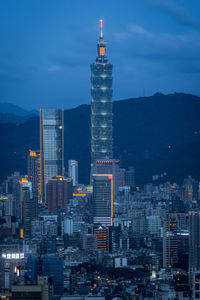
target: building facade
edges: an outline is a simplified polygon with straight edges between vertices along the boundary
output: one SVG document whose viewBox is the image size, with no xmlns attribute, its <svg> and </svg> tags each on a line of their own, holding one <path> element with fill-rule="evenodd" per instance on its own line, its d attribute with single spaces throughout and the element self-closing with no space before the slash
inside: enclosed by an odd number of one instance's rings
<svg viewBox="0 0 200 300">
<path fill-rule="evenodd" d="M 130 186 L 131 188 L 135 187 L 135 168 L 131 166 L 128 168 L 129 169 L 125 171 L 125 184 L 126 186 Z"/>
<path fill-rule="evenodd" d="M 106 55 L 106 44 L 104 41 L 102 28 L 103 24 L 101 20 L 101 31 L 99 40 L 97 48 L 98 55 L 95 62 L 91 64 L 91 174 L 93 174 L 93 165 L 95 159 L 112 158 L 113 156 L 113 128 L 112 97 L 113 90 L 112 89 L 112 73 L 113 65 L 108 62 Z"/>
<path fill-rule="evenodd" d="M 93 177 L 93 222 L 95 225 L 108 226 L 112 226 L 113 222 L 113 175 L 111 174 L 94 174 Z"/>
<path fill-rule="evenodd" d="M 97 249 L 100 250 L 108 250 L 109 248 L 109 231 L 108 227 L 104 227 L 98 226 L 100 227 L 96 226 L 98 227 L 94 227 L 94 236 L 96 236 L 97 244 Z"/>
<path fill-rule="evenodd" d="M 200 274 L 200 211 L 190 211 L 189 214 L 189 265 L 190 281 L 191 284 L 192 278 L 194 276 L 194 272 L 198 271 Z"/>
<path fill-rule="evenodd" d="M 32 190 L 33 196 L 37 198 L 41 193 L 41 186 L 40 181 L 41 177 L 40 166 L 40 155 L 39 151 L 37 151 L 29 150 L 28 161 L 28 177 L 30 182 L 32 182 Z"/>
<path fill-rule="evenodd" d="M 45 256 L 42 261 L 42 275 L 44 276 L 48 276 L 52 278 L 53 288 L 53 295 L 63 295 L 64 291 L 63 280 L 63 260 L 61 259 L 57 256 Z"/>
<path fill-rule="evenodd" d="M 119 160 L 117 159 L 95 159 L 94 162 L 94 166 L 93 171 L 94 169 L 94 174 L 112 174 L 113 178 L 113 196 L 115 197 L 117 194 L 119 190 Z"/>
<path fill-rule="evenodd" d="M 73 184 L 73 186 L 77 186 L 78 184 L 78 161 L 74 160 L 68 160 L 68 177 L 72 178 Z"/>
<path fill-rule="evenodd" d="M 178 220 L 177 218 L 177 214 L 171 213 L 167 213 L 165 221 L 164 219 L 163 234 L 163 267 L 166 268 L 170 267 L 174 267 L 178 261 L 178 248 L 177 229 Z"/>
<path fill-rule="evenodd" d="M 192 276 L 191 281 L 193 282 L 191 283 L 192 289 L 192 300 L 196 300 L 200 299 L 200 271 L 197 271 L 193 273 Z"/>
<path fill-rule="evenodd" d="M 61 208 L 67 215 L 67 206 L 68 200 L 72 198 L 72 180 L 67 178 L 65 178 L 62 176 L 57 176 L 48 180 L 47 189 L 48 211 L 52 214 L 57 214 L 58 212 L 58 208 Z"/>
<path fill-rule="evenodd" d="M 41 166 L 41 193 L 43 202 L 47 201 L 46 200 L 46 185 L 49 179 L 55 176 L 64 176 L 64 110 L 58 110 L 40 109 L 40 144 Z"/>
<path fill-rule="evenodd" d="M 34 198 L 32 192 L 32 183 L 27 180 L 29 179 L 25 178 L 22 178 L 19 182 L 17 186 L 16 193 L 16 216 L 20 223 L 20 225 L 23 229 L 24 233 L 25 236 L 30 237 L 31 235 L 31 221 L 36 218 L 37 214 L 37 198 Z"/>
</svg>

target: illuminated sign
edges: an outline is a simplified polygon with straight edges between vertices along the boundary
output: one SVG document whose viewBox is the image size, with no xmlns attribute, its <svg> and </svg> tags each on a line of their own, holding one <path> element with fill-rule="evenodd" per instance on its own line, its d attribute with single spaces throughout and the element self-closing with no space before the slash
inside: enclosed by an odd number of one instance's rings
<svg viewBox="0 0 200 300">
<path fill-rule="evenodd" d="M 24 259 L 24 253 L 3 253 L 2 256 L 3 259 Z"/>
</svg>

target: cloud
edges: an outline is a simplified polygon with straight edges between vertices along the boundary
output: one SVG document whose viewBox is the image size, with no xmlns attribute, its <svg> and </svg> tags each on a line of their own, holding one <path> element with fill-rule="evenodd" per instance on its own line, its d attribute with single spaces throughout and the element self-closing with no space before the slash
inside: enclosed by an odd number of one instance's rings
<svg viewBox="0 0 200 300">
<path fill-rule="evenodd" d="M 200 57 L 198 60 L 194 61 L 187 61 L 180 65 L 179 68 L 180 69 L 182 73 L 191 74 L 200 74 Z"/>
<path fill-rule="evenodd" d="M 150 3 L 150 4 L 152 7 L 161 11 L 167 12 L 174 20 L 180 24 L 194 28 L 198 30 L 200 29 L 200 20 L 191 15 L 187 10 L 187 9 L 181 6 L 170 0 L 151 0 Z"/>
<path fill-rule="evenodd" d="M 88 62 L 84 56 L 82 57 L 73 53 L 75 54 L 68 54 L 66 58 L 66 56 L 58 57 L 53 57 L 51 60 L 53 64 L 51 67 L 52 67 L 52 71 L 54 71 L 54 72 L 64 68 L 76 68 L 87 64 L 88 66 Z"/>
<path fill-rule="evenodd" d="M 200 51 L 200 33 L 196 31 L 192 31 L 181 34 L 163 33 L 155 33 L 147 30 L 141 26 L 137 24 L 130 24 L 125 32 L 117 33 L 115 34 L 115 38 L 114 43 L 118 44 L 114 49 L 124 54 L 124 58 L 129 58 L 129 60 L 135 61 L 139 59 L 149 61 L 154 61 L 154 63 L 161 64 L 166 67 L 170 67 L 169 63 L 177 69 L 182 72 L 184 71 L 190 73 L 194 71 L 194 73 L 200 72 L 200 65 L 199 63 L 200 59 L 199 55 Z"/>
<path fill-rule="evenodd" d="M 154 33 L 136 24 L 130 24 L 126 32 L 122 33 L 117 33 L 114 35 L 115 39 L 115 42 L 122 44 L 123 39 L 123 47 L 130 50 L 133 55 L 143 56 L 169 57 L 173 57 L 177 59 L 182 58 L 191 58 L 199 55 L 200 51 L 200 34 L 197 32 L 187 32 L 182 34 L 160 33 Z"/>
<path fill-rule="evenodd" d="M 15 66 L 9 64 L 3 63 L 5 62 L 0 62 L 0 83 L 20 83 L 24 81 L 23 74 L 22 70 L 19 68 Z"/>
<path fill-rule="evenodd" d="M 129 31 L 134 33 L 143 34 L 149 34 L 149 32 L 142 27 L 136 24 L 130 24 L 128 27 Z"/>
<path fill-rule="evenodd" d="M 48 71 L 52 73 L 56 72 L 61 70 L 61 67 L 57 65 L 52 65 L 48 67 Z"/>
</svg>

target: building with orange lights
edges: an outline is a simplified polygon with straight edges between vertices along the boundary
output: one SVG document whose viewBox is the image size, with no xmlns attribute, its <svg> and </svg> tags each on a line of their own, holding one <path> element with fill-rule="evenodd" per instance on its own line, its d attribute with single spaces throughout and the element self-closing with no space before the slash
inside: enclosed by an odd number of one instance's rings
<svg viewBox="0 0 200 300">
<path fill-rule="evenodd" d="M 113 192 L 114 198 L 117 194 L 119 189 L 119 160 L 117 159 L 95 159 L 94 164 L 94 174 L 112 174 L 113 176 Z"/>
<path fill-rule="evenodd" d="M 33 196 L 37 198 L 41 193 L 41 188 L 40 179 L 41 175 L 40 168 L 40 155 L 39 151 L 29 150 L 28 161 L 28 177 L 30 182 L 32 182 L 32 188 Z"/>
<path fill-rule="evenodd" d="M 109 232 L 108 227 L 103 227 L 99 226 L 99 227 L 94 228 L 94 236 L 96 236 L 97 242 L 97 249 L 106 250 L 110 249 L 109 248 Z"/>
<path fill-rule="evenodd" d="M 103 33 L 102 29 L 103 25 L 102 19 L 100 23 L 101 29 L 98 45 L 97 43 L 97 50 L 98 54 L 95 62 L 91 64 L 91 175 L 94 173 L 93 168 L 95 159 L 113 158 L 113 128 L 112 97 L 113 90 L 112 89 L 112 73 L 113 65 L 109 63 L 106 55 L 106 44 L 104 41 Z"/>
<path fill-rule="evenodd" d="M 19 182 L 17 186 L 16 195 L 16 217 L 19 219 L 20 225 L 24 230 L 24 234 L 27 238 L 31 236 L 31 221 L 35 219 L 37 215 L 37 207 L 38 203 L 37 198 L 34 198 L 32 192 L 32 183 L 27 180 L 29 179 L 25 178 L 22 178 Z"/>
</svg>

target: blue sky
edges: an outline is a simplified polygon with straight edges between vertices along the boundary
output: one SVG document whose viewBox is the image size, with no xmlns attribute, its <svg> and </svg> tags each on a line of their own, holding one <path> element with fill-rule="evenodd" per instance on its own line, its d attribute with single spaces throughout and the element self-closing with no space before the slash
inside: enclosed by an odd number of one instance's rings
<svg viewBox="0 0 200 300">
<path fill-rule="evenodd" d="M 90 64 L 96 59 L 96 46 L 99 34 L 99 19 L 104 19 L 104 37 L 107 44 L 107 54 L 109 61 L 113 63 L 113 92 L 113 100 L 142 96 L 148 96 L 158 92 L 168 93 L 183 92 L 200 95 L 200 0 L 109 0 L 105 1 L 87 0 L 0 0 L 0 102 L 10 102 L 21 106 L 27 109 L 52 108 L 69 108 L 86 103 L 90 103 Z"/>
</svg>

